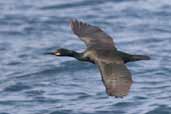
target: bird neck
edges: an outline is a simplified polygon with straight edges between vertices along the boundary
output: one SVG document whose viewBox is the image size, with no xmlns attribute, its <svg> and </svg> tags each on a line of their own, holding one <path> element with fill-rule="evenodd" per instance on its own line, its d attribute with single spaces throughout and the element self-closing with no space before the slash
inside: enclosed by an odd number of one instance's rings
<svg viewBox="0 0 171 114">
<path fill-rule="evenodd" d="M 80 59 L 82 58 L 82 54 L 72 50 L 70 50 L 68 54 L 69 54 L 70 57 L 73 57 L 79 60 Z"/>
<path fill-rule="evenodd" d="M 79 53 L 75 51 L 71 50 L 67 50 L 65 54 L 65 55 L 62 56 L 67 56 L 75 58 L 81 61 L 88 61 L 84 56 L 83 58 L 83 53 Z"/>
</svg>

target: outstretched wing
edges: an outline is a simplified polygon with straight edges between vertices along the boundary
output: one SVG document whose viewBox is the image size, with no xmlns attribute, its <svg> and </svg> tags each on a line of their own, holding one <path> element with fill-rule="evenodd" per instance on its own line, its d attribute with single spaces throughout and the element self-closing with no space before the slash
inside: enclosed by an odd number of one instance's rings
<svg viewBox="0 0 171 114">
<path fill-rule="evenodd" d="M 112 63 L 113 62 L 109 63 L 104 62 L 100 61 L 96 61 L 98 62 L 96 63 L 98 66 L 102 76 L 102 80 L 105 86 L 107 94 L 110 96 L 121 97 L 126 96 L 128 93 L 132 83 L 132 79 L 131 74 L 130 72 L 124 64 L 120 64 Z"/>
<path fill-rule="evenodd" d="M 98 27 L 84 23 L 80 21 L 74 20 L 73 19 L 70 23 L 72 30 L 82 41 L 84 41 L 88 48 L 89 47 L 104 48 L 102 49 L 106 48 L 113 48 L 113 49 L 115 48 L 114 45 L 112 38 L 103 31 Z"/>
</svg>

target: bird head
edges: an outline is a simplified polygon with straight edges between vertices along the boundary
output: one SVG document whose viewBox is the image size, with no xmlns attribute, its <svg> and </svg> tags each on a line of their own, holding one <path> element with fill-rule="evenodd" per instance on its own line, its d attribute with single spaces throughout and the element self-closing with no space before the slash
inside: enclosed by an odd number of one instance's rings
<svg viewBox="0 0 171 114">
<path fill-rule="evenodd" d="M 68 56 L 69 53 L 70 55 L 70 50 L 64 49 L 65 48 L 62 48 L 58 49 L 54 52 L 48 54 L 51 54 L 57 56 Z"/>
</svg>

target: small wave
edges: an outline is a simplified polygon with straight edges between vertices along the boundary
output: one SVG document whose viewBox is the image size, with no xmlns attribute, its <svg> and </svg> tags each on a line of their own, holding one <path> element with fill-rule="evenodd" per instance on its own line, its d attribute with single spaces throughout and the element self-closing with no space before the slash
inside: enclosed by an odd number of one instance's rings
<svg viewBox="0 0 171 114">
<path fill-rule="evenodd" d="M 17 83 L 14 85 L 10 85 L 3 90 L 5 92 L 18 92 L 24 90 L 31 89 L 31 87 L 22 83 Z"/>
</svg>

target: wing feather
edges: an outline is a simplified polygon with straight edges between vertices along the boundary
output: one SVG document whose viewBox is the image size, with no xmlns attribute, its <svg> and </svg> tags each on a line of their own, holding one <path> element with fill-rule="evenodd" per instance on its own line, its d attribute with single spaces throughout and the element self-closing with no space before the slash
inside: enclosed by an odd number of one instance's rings
<svg viewBox="0 0 171 114">
<path fill-rule="evenodd" d="M 89 47 L 104 48 L 115 48 L 114 45 L 114 44 L 112 39 L 113 38 L 108 35 L 98 27 L 85 23 L 81 22 L 82 21 L 72 20 L 70 23 L 72 30 L 74 33 L 75 34 L 83 41 L 84 41 L 88 48 Z"/>
<path fill-rule="evenodd" d="M 101 73 L 103 83 L 104 83 L 106 90 L 106 91 L 109 96 L 122 97 L 128 95 L 130 87 L 131 87 L 132 81 L 131 74 L 130 72 L 124 64 L 108 63 L 103 62 L 99 61 L 95 64 L 97 64 Z"/>
</svg>

